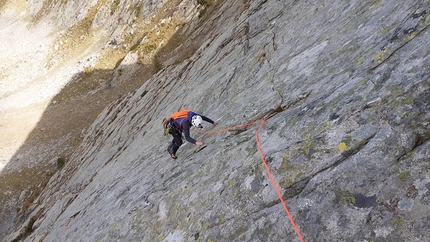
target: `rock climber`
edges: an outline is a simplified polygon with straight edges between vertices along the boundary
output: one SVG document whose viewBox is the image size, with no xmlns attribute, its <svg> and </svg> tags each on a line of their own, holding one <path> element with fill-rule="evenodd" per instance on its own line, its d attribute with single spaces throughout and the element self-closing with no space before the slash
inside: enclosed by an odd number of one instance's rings
<svg viewBox="0 0 430 242">
<path fill-rule="evenodd" d="M 170 117 L 171 119 L 171 126 L 170 133 L 173 137 L 173 139 L 167 150 L 170 155 L 173 159 L 177 159 L 176 153 L 179 148 L 183 143 L 182 138 L 182 132 L 186 140 L 191 143 L 200 146 L 205 144 L 201 141 L 197 141 L 190 136 L 190 130 L 191 126 L 198 128 L 202 128 L 202 121 L 208 122 L 216 126 L 219 122 L 215 122 L 209 118 L 202 115 L 197 114 L 190 110 L 184 110 L 173 113 Z"/>
</svg>

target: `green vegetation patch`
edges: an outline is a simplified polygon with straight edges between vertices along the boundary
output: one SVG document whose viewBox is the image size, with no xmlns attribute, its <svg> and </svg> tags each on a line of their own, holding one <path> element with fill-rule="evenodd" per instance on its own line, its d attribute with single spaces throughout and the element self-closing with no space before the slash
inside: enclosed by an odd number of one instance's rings
<svg viewBox="0 0 430 242">
<path fill-rule="evenodd" d="M 309 164 L 304 164 L 297 167 L 293 166 L 290 160 L 289 159 L 291 155 L 291 153 L 287 153 L 283 155 L 283 159 L 281 164 L 279 168 L 277 170 L 280 174 L 287 173 L 288 175 L 279 181 L 279 184 L 281 188 L 285 189 L 290 187 L 298 180 L 297 178 L 301 177 L 304 173 L 303 171 L 309 167 Z"/>
<path fill-rule="evenodd" d="M 344 206 L 348 204 L 353 205 L 356 203 L 356 199 L 354 195 L 348 191 L 344 190 L 338 190 L 335 192 L 336 198 L 338 202 L 341 206 Z"/>
<path fill-rule="evenodd" d="M 391 225 L 395 227 L 399 227 L 403 226 L 404 222 L 404 221 L 401 217 L 397 216 L 393 218 L 392 217 L 391 224 Z"/>
<path fill-rule="evenodd" d="M 244 233 L 248 231 L 249 230 L 245 227 L 241 227 L 237 229 L 234 233 L 234 237 L 230 239 L 234 240 L 233 239 L 238 237 L 242 235 Z"/>
<path fill-rule="evenodd" d="M 298 151 L 305 155 L 306 158 L 310 159 L 313 153 L 315 153 L 316 145 L 314 140 L 306 140 L 299 148 L 298 146 Z"/>
<path fill-rule="evenodd" d="M 212 1 L 210 0 L 197 0 L 197 3 L 206 7 L 210 6 L 212 3 Z"/>
<path fill-rule="evenodd" d="M 411 173 L 408 171 L 404 172 L 401 173 L 397 176 L 399 180 L 403 181 L 407 181 L 411 176 Z"/>
<path fill-rule="evenodd" d="M 291 156 L 291 153 L 287 153 L 283 155 L 283 160 L 281 165 L 278 170 L 281 173 L 285 173 L 285 172 L 293 170 L 294 168 L 288 158 Z"/>
<path fill-rule="evenodd" d="M 279 183 L 279 185 L 282 189 L 286 189 L 292 186 L 296 181 L 298 176 L 302 174 L 300 172 L 299 174 L 293 175 L 291 175 L 282 179 Z"/>
<path fill-rule="evenodd" d="M 119 8 L 119 7 L 121 0 L 114 0 L 112 4 L 111 5 L 111 15 L 115 13 Z"/>
</svg>

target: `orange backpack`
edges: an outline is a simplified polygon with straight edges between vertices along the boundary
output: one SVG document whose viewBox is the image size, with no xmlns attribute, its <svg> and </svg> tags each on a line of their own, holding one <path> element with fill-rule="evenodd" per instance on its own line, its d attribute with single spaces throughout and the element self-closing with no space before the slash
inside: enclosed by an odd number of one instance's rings
<svg viewBox="0 0 430 242">
<path fill-rule="evenodd" d="M 188 117 L 188 113 L 192 110 L 184 110 L 173 113 L 169 118 L 164 118 L 162 122 L 163 123 L 164 131 L 164 135 L 167 135 L 171 133 L 169 129 L 173 128 L 173 124 L 174 120 L 179 119 L 184 119 L 179 123 L 179 127 L 181 130 L 182 122 Z"/>
<path fill-rule="evenodd" d="M 188 113 L 192 110 L 181 110 L 183 111 L 179 111 L 174 113 L 169 117 L 172 118 L 174 120 L 181 118 L 187 118 Z"/>
</svg>

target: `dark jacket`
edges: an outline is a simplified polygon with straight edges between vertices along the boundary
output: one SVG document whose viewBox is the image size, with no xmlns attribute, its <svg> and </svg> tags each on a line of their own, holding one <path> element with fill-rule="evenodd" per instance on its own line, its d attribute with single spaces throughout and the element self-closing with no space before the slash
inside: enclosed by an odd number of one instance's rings
<svg viewBox="0 0 430 242">
<path fill-rule="evenodd" d="M 173 123 L 176 129 L 184 133 L 185 139 L 189 142 L 195 144 L 196 142 L 196 140 L 190 137 L 190 129 L 192 125 L 191 122 L 192 118 L 194 115 L 198 115 L 202 117 L 203 120 L 212 124 L 214 124 L 214 121 L 207 117 L 190 111 L 187 115 L 187 118 L 179 118 L 175 120 L 174 121 Z"/>
</svg>

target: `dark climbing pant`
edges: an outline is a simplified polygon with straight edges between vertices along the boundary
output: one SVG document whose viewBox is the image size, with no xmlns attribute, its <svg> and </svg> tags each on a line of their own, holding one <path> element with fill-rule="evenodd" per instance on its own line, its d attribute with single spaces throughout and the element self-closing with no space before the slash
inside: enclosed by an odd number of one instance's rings
<svg viewBox="0 0 430 242">
<path fill-rule="evenodd" d="M 176 128 L 172 128 L 170 132 L 173 137 L 173 139 L 170 145 L 169 144 L 169 148 L 172 153 L 172 154 L 176 154 L 177 151 L 182 144 L 183 143 L 182 139 L 182 135 L 181 134 Z"/>
</svg>

